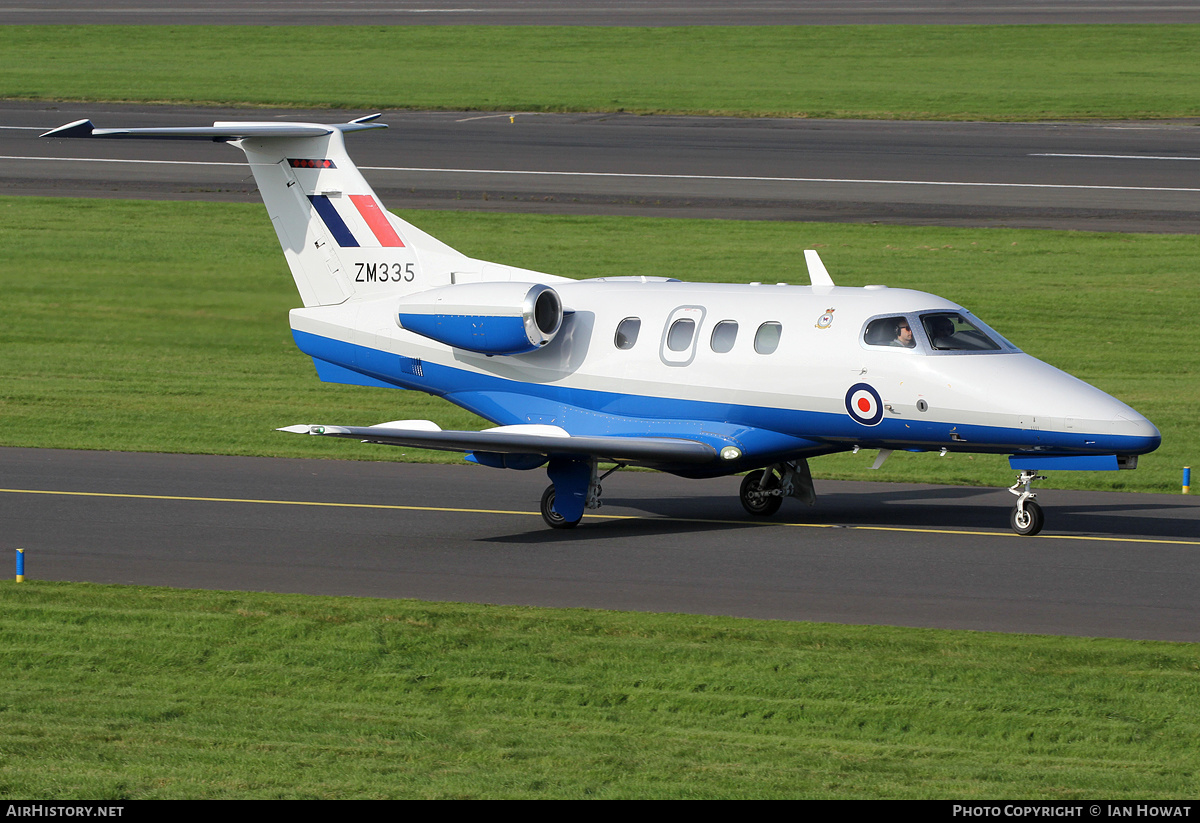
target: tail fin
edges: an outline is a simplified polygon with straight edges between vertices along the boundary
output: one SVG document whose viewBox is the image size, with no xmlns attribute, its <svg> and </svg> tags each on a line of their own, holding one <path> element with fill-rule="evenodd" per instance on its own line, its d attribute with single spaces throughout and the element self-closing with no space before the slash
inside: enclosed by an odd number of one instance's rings
<svg viewBox="0 0 1200 823">
<path fill-rule="evenodd" d="M 144 129 L 95 129 L 87 119 L 44 133 L 44 137 L 204 139 L 231 143 L 244 150 L 305 307 L 329 305 L 388 294 L 405 294 L 453 283 L 455 271 L 475 270 L 479 264 L 385 210 L 345 150 L 344 133 L 387 126 L 370 122 L 380 115 L 374 115 L 338 125 L 297 123 L 217 122 L 212 127 Z"/>
</svg>

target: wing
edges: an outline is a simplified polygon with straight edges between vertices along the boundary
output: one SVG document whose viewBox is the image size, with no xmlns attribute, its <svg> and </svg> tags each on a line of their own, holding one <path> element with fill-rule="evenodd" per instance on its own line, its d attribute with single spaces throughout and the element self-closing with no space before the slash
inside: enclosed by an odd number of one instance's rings
<svg viewBox="0 0 1200 823">
<path fill-rule="evenodd" d="M 668 464 L 696 465 L 714 462 L 718 459 L 717 451 L 711 445 L 695 440 L 665 437 L 575 436 L 560 427 L 548 425 L 511 425 L 476 431 L 444 431 L 430 421 L 410 420 L 386 423 L 365 427 L 318 425 L 296 425 L 278 429 L 285 432 L 356 439 L 363 442 L 489 454 L 554 456 L 561 455 L 591 456 L 605 461 L 653 466 Z"/>
</svg>

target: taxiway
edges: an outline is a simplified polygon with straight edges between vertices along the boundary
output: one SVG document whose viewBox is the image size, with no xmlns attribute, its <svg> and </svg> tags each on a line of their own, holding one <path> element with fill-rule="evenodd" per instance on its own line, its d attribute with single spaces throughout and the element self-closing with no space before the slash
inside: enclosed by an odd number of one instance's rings
<svg viewBox="0 0 1200 823">
<path fill-rule="evenodd" d="M 819 504 L 811 510 L 789 500 L 776 518 L 760 521 L 744 514 L 736 497 L 737 477 L 695 482 L 655 473 L 621 472 L 605 482 L 605 505 L 569 534 L 544 528 L 536 503 L 546 482 L 543 472 L 505 472 L 470 466 L 66 451 L 0 448 L 5 484 L 0 501 L 7 545 L 26 549 L 26 575 L 42 579 L 546 606 L 729 615 L 762 618 L 1200 642 L 1200 534 L 1198 497 L 1043 490 L 1050 526 L 1039 538 L 1018 538 L 1006 528 L 1012 498 L 1004 490 L 905 484 L 818 481 Z"/>
</svg>

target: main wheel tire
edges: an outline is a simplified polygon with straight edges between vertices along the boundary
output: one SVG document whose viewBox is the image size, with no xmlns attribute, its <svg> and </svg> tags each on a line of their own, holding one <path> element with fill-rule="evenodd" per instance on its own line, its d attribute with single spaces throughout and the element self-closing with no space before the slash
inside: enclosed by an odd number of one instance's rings
<svg viewBox="0 0 1200 823">
<path fill-rule="evenodd" d="M 1025 536 L 1037 535 L 1042 529 L 1045 521 L 1045 515 L 1040 505 L 1033 501 L 1026 501 L 1022 510 L 1014 507 L 1010 516 L 1010 525 L 1017 534 Z"/>
<path fill-rule="evenodd" d="M 581 517 L 574 520 L 568 520 L 554 510 L 555 490 L 552 483 L 544 492 L 541 499 L 541 514 L 546 524 L 552 528 L 561 529 L 572 529 L 580 522 Z"/>
<path fill-rule="evenodd" d="M 742 481 L 739 497 L 742 505 L 749 514 L 760 517 L 767 517 L 777 513 L 782 503 L 782 497 L 775 495 L 758 495 L 764 474 L 767 474 L 765 490 L 772 490 L 779 487 L 779 479 L 770 469 L 765 469 L 748 473 Z"/>
</svg>

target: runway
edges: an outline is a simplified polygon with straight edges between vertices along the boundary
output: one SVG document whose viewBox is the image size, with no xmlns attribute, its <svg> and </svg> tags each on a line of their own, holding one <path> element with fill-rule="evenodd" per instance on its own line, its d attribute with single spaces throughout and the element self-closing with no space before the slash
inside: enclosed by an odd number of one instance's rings
<svg viewBox="0 0 1200 823">
<path fill-rule="evenodd" d="M 809 510 L 792 500 L 769 522 L 748 518 L 736 500 L 737 477 L 692 482 L 656 473 L 622 472 L 605 481 L 605 505 L 570 533 L 547 529 L 536 509 L 545 473 L 413 464 L 64 451 L 0 448 L 5 488 L 0 497 L 7 546 L 26 549 L 26 575 L 38 579 L 706 614 L 762 618 L 1187 641 L 1200 641 L 1200 533 L 1200 499 L 1186 496 L 1043 491 L 1049 523 L 1043 537 L 1019 538 L 1006 529 L 1012 498 L 1004 490 L 818 480 L 819 505 Z"/>
<path fill-rule="evenodd" d="M 572 214 L 635 214 L 653 216 L 867 222 L 1195 233 L 1200 225 L 1200 143 L 1193 123 L 996 124 L 865 121 L 749 120 L 597 114 L 574 115 L 386 112 L 382 119 L 390 129 L 352 135 L 349 148 L 366 176 L 390 208 L 439 208 Z M 40 140 L 39 133 L 86 116 L 99 127 L 206 125 L 221 119 L 325 120 L 360 116 L 362 112 L 257 111 L 87 104 L 0 103 L 0 186 L 12 194 L 259 201 L 241 153 L 219 144 L 196 142 Z"/>
<path fill-rule="evenodd" d="M 269 25 L 540 25 L 593 26 L 925 24 L 1045 24 L 1068 23 L 1125 24 L 1200 22 L 1200 10 L 1191 4 L 1158 0 L 1093 0 L 1051 4 L 1030 0 L 999 0 L 965 3 L 948 0 L 922 0 L 918 3 L 893 0 L 850 0 L 800 3 L 793 0 L 763 0 L 734 4 L 712 0 L 689 0 L 685 3 L 664 4 L 655 0 L 625 0 L 619 3 L 591 0 L 473 0 L 469 4 L 431 0 L 360 0 L 351 4 L 317 0 L 283 3 L 266 0 L 211 0 L 205 3 L 164 3 L 151 0 L 43 0 L 0 5 L 0 25 L 54 24 Z"/>
</svg>

